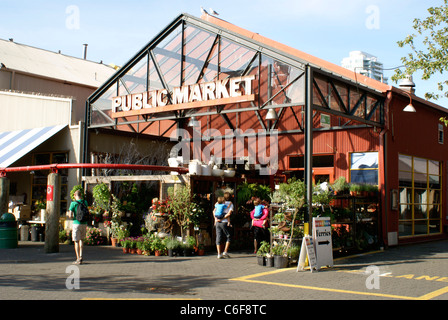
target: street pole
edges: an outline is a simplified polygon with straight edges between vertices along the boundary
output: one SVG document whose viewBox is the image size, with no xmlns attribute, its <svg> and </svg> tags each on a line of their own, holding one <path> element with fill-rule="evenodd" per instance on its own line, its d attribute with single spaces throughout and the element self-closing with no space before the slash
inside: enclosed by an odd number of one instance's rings
<svg viewBox="0 0 448 320">
<path fill-rule="evenodd" d="M 46 215 L 45 238 L 45 242 L 44 249 L 45 253 L 55 253 L 59 252 L 59 229 L 60 207 L 60 175 L 57 173 L 50 173 L 48 177 L 47 188 L 47 200 Z"/>
<path fill-rule="evenodd" d="M 311 235 L 312 233 L 312 226 L 311 222 L 312 216 L 312 205 L 313 183 L 312 175 L 313 171 L 313 110 L 312 106 L 313 100 L 313 75 L 311 66 L 307 65 L 305 72 L 305 173 L 306 195 L 307 211 L 306 209 L 304 220 L 306 224 L 305 231 L 306 234 Z"/>
</svg>

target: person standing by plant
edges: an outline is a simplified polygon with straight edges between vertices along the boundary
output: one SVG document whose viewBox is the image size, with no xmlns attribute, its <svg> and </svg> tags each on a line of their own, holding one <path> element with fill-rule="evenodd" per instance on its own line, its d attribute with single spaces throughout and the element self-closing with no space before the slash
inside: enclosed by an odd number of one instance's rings
<svg viewBox="0 0 448 320">
<path fill-rule="evenodd" d="M 80 221 L 80 211 L 82 208 L 78 208 L 83 205 L 86 209 L 88 206 L 87 200 L 83 200 L 81 189 L 80 191 L 79 189 L 74 192 L 74 201 L 72 201 L 69 208 L 70 216 L 73 220 L 72 229 L 72 239 L 74 243 L 76 258 L 77 259 L 73 264 L 82 264 L 83 260 L 83 241 L 86 237 L 87 225 L 87 221 Z"/>
<path fill-rule="evenodd" d="M 216 243 L 218 256 L 218 259 L 225 258 L 230 258 L 229 253 L 228 255 L 228 250 L 230 246 L 231 239 L 230 224 L 230 217 L 233 212 L 234 208 L 233 204 L 230 198 L 230 192 L 224 193 L 224 197 L 226 208 L 224 208 L 224 218 L 215 220 L 216 234 Z M 224 236 L 226 239 L 226 241 L 223 254 L 221 252 L 221 246 Z"/>
<path fill-rule="evenodd" d="M 267 208 L 257 199 L 253 201 L 255 208 L 251 212 L 252 225 L 254 232 L 254 253 L 257 253 L 258 248 L 262 241 L 267 241 L 268 237 L 267 238 L 266 219 L 268 218 L 269 212 Z"/>
</svg>

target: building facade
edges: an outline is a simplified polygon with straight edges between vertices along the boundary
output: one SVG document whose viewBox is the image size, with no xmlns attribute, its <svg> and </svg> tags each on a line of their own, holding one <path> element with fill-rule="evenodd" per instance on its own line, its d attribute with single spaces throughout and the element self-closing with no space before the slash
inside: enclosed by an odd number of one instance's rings
<svg viewBox="0 0 448 320">
<path fill-rule="evenodd" d="M 350 51 L 349 56 L 342 59 L 341 66 L 348 69 L 366 76 L 384 83 L 387 83 L 388 79 L 384 77 L 383 72 L 383 64 L 379 61 L 377 57 L 367 53 L 360 51 Z"/>
<path fill-rule="evenodd" d="M 97 150 L 90 144 L 97 130 L 106 129 L 114 135 L 132 134 L 164 137 L 177 143 L 186 161 L 197 159 L 206 163 L 213 157 L 221 159 L 225 164 L 253 166 L 252 175 L 269 178 L 272 185 L 294 176 L 306 180 L 308 186 L 318 182 L 332 182 L 341 176 L 352 184 L 359 183 L 377 185 L 380 190 L 378 232 L 381 242 L 387 245 L 445 237 L 447 220 L 446 187 L 448 151 L 444 147 L 444 128 L 439 125 L 439 118 L 447 113 L 445 109 L 417 97 L 413 94 L 343 68 L 238 27 L 220 19 L 206 14 L 198 18 L 183 13 L 164 29 L 122 68 L 89 97 L 83 160 L 87 161 Z M 409 113 L 402 111 L 411 99 L 417 113 Z"/>
<path fill-rule="evenodd" d="M 58 163 L 80 163 L 82 158 L 83 126 L 85 115 L 85 102 L 89 95 L 95 90 L 115 72 L 113 68 L 102 64 L 73 57 L 5 40 L 0 41 L 0 168 Z M 45 200 L 48 171 L 10 173 L 6 176 L 10 179 L 10 198 L 12 202 L 23 203 L 33 209 L 34 203 L 39 200 Z M 73 186 L 81 182 L 82 174 L 80 170 L 65 171 L 61 172 L 62 180 L 61 212 L 65 212 L 70 201 L 69 192 Z"/>
</svg>

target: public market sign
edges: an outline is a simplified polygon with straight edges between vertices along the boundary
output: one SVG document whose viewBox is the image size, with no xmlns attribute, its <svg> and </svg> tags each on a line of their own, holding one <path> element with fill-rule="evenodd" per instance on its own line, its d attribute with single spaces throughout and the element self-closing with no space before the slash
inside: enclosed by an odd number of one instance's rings
<svg viewBox="0 0 448 320">
<path fill-rule="evenodd" d="M 174 88 L 172 93 L 165 89 L 149 91 L 142 93 L 131 94 L 112 98 L 112 117 L 115 118 L 179 110 L 229 104 L 256 100 L 253 91 L 252 81 L 256 78 L 253 74 L 249 76 L 229 78 L 223 80 L 183 86 Z"/>
</svg>

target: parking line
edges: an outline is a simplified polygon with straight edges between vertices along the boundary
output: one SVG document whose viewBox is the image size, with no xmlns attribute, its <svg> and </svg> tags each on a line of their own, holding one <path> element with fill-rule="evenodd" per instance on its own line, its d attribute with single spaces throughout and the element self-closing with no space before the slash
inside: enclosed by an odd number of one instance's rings
<svg viewBox="0 0 448 320">
<path fill-rule="evenodd" d="M 256 280 L 253 279 L 259 277 L 278 273 L 295 269 L 296 268 L 285 268 L 272 271 L 254 274 L 246 276 L 234 278 L 228 280 L 271 285 L 302 289 L 319 291 L 350 294 L 359 295 L 380 297 L 387 298 L 399 299 L 412 300 L 428 300 L 439 296 L 443 294 L 448 293 L 448 286 L 434 291 L 419 297 L 414 297 L 381 293 L 357 291 L 341 289 L 328 288 L 309 286 L 293 284 L 288 284 L 268 281 Z"/>
</svg>

